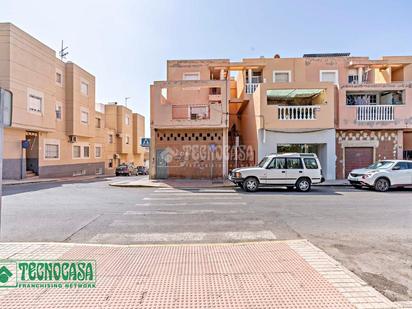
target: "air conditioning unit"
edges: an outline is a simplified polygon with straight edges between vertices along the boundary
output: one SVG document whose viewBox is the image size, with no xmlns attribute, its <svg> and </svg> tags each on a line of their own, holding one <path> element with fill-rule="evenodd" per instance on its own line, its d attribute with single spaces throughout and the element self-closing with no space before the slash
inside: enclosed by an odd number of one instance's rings
<svg viewBox="0 0 412 309">
<path fill-rule="evenodd" d="M 77 136 L 73 135 L 69 135 L 69 142 L 72 143 L 76 143 L 77 141 Z"/>
<path fill-rule="evenodd" d="M 116 137 L 118 138 L 122 138 L 122 134 L 120 133 L 116 133 Z"/>
</svg>

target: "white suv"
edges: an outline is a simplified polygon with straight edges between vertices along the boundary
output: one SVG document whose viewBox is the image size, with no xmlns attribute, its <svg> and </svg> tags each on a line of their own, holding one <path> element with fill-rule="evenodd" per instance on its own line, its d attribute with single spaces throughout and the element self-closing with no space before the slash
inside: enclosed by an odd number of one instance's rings
<svg viewBox="0 0 412 309">
<path fill-rule="evenodd" d="M 233 169 L 229 175 L 229 180 L 241 187 L 246 191 L 253 192 L 257 191 L 260 186 L 285 186 L 291 189 L 295 187 L 298 191 L 303 192 L 310 191 L 312 184 L 320 183 L 324 181 L 320 164 L 316 154 L 286 153 L 288 154 L 276 154 L 265 156 L 256 167 L 241 168 Z"/>
<path fill-rule="evenodd" d="M 412 161 L 400 160 L 383 160 L 375 163 L 366 168 L 352 170 L 348 176 L 349 182 L 356 188 L 360 188 L 364 186 L 371 187 L 378 191 L 383 192 L 387 191 L 392 187 L 399 187 L 412 185 Z"/>
</svg>

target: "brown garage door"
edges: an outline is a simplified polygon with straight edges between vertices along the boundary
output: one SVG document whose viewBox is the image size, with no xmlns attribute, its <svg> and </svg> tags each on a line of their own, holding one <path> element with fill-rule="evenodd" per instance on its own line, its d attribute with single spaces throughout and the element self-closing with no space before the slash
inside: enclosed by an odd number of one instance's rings
<svg viewBox="0 0 412 309">
<path fill-rule="evenodd" d="M 363 168 L 373 163 L 373 148 L 371 147 L 349 147 L 345 148 L 345 177 L 347 177 L 350 171 L 354 169 Z"/>
</svg>

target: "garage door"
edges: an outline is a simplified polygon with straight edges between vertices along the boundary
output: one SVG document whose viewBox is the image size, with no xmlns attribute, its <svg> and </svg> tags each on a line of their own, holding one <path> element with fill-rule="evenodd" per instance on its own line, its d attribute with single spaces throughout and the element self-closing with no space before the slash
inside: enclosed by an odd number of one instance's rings
<svg viewBox="0 0 412 309">
<path fill-rule="evenodd" d="M 366 167 L 374 162 L 373 157 L 373 148 L 371 147 L 349 147 L 345 148 L 345 177 L 347 177 L 350 171 L 354 169 L 362 168 Z"/>
</svg>

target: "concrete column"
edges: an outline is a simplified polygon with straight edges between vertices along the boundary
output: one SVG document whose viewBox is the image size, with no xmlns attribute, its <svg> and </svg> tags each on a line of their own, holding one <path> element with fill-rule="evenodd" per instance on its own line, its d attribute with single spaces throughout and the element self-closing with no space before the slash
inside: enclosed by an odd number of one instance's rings
<svg viewBox="0 0 412 309">
<path fill-rule="evenodd" d="M 248 69 L 248 71 L 249 83 L 252 83 L 252 69 Z"/>
<path fill-rule="evenodd" d="M 224 76 L 224 72 L 225 74 L 224 69 L 221 69 L 220 72 L 220 80 L 224 80 L 225 79 Z"/>
<path fill-rule="evenodd" d="M 360 84 L 362 83 L 363 73 L 363 67 L 359 67 L 358 70 L 358 83 Z"/>
</svg>

